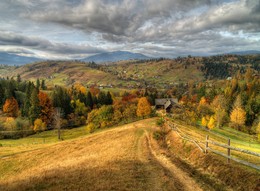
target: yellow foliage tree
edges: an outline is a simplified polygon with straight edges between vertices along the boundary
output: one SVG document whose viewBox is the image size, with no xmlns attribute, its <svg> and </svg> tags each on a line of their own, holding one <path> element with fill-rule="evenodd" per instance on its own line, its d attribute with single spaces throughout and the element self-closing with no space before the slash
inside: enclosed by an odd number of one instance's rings
<svg viewBox="0 0 260 191">
<path fill-rule="evenodd" d="M 215 126 L 215 120 L 213 116 L 211 116 L 209 122 L 208 123 L 208 127 L 209 129 L 213 129 Z"/>
<path fill-rule="evenodd" d="M 203 127 L 207 127 L 208 123 L 208 121 L 206 117 L 202 117 L 202 121 L 201 124 Z"/>
<path fill-rule="evenodd" d="M 34 121 L 34 125 L 33 130 L 36 132 L 38 132 L 46 130 L 46 125 L 41 119 L 37 119 Z"/>
<path fill-rule="evenodd" d="M 15 130 L 16 124 L 15 123 L 15 119 L 12 117 L 7 117 L 5 123 L 4 122 L 4 127 L 8 130 Z"/>
<path fill-rule="evenodd" d="M 141 97 L 143 98 L 140 98 L 138 102 L 137 109 L 136 113 L 138 117 L 143 117 L 143 118 L 150 115 L 151 113 L 151 106 L 149 102 L 146 97 Z"/>
<path fill-rule="evenodd" d="M 231 113 L 230 118 L 231 122 L 238 126 L 243 126 L 245 123 L 246 117 L 246 113 L 242 108 L 238 107 L 236 107 L 236 109 L 235 107 Z"/>
<path fill-rule="evenodd" d="M 80 83 L 76 83 L 75 82 L 74 87 L 78 92 L 82 92 L 81 93 L 86 95 L 87 91 L 87 89 Z"/>
<path fill-rule="evenodd" d="M 203 96 L 200 100 L 199 105 L 206 105 L 207 103 L 207 99 L 204 97 Z"/>
</svg>

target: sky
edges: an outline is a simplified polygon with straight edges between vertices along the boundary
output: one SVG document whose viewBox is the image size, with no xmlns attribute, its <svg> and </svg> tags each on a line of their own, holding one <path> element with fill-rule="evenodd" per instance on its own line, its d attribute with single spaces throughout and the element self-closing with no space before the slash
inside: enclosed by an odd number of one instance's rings
<svg viewBox="0 0 260 191">
<path fill-rule="evenodd" d="M 192 55 L 210 55 L 249 50 L 260 50 L 260 0 L 139 0 L 0 0 L 0 52 L 4 52 L 19 55 L 37 57 L 47 59 L 77 59 L 104 52 L 119 51 L 129 51 L 137 53 L 142 53 L 148 56 L 157 57 L 172 57 Z"/>
</svg>

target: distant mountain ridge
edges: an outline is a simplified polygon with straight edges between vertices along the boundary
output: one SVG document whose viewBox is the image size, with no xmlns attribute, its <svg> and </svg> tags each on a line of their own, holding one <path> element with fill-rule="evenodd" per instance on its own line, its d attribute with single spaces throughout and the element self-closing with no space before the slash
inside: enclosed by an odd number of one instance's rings
<svg viewBox="0 0 260 191">
<path fill-rule="evenodd" d="M 260 54 L 260 51 L 256 50 L 248 50 L 246 51 L 237 51 L 228 53 L 228 54 L 243 55 L 249 55 Z"/>
<path fill-rule="evenodd" d="M 86 58 L 80 59 L 86 62 L 94 62 L 98 63 L 107 62 L 115 62 L 123 60 L 146 60 L 151 58 L 139 53 L 135 53 L 124 51 L 117 51 L 113 52 L 102 53 L 92 56 L 90 56 Z"/>
<path fill-rule="evenodd" d="M 17 55 L 4 52 L 0 52 L 0 64 L 11 65 L 22 65 L 38 61 L 42 60 L 40 59 L 35 57 L 31 57 L 21 56 Z"/>
</svg>

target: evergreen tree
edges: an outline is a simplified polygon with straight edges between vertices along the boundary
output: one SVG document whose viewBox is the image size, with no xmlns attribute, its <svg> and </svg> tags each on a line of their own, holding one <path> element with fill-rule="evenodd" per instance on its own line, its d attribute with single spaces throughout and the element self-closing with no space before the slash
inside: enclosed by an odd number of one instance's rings
<svg viewBox="0 0 260 191">
<path fill-rule="evenodd" d="M 71 99 L 69 94 L 67 90 L 63 88 L 59 87 L 56 87 L 53 92 L 52 98 L 53 102 L 53 106 L 61 109 L 65 116 L 66 116 L 74 111 L 71 105 Z"/>
<path fill-rule="evenodd" d="M 20 83 L 22 81 L 21 78 L 20 74 L 18 74 L 17 77 L 17 82 Z"/>
<path fill-rule="evenodd" d="M 86 100 L 85 105 L 91 108 L 92 110 L 93 108 L 93 104 L 94 106 L 92 96 L 90 92 L 88 92 L 86 98 Z"/>
<path fill-rule="evenodd" d="M 4 90 L 1 84 L 0 85 L 0 107 L 1 109 L 5 100 L 4 99 Z"/>
<path fill-rule="evenodd" d="M 101 105 L 106 105 L 107 98 L 106 94 L 102 91 L 98 94 L 98 104 Z"/>
<path fill-rule="evenodd" d="M 31 95 L 30 100 L 30 105 L 31 105 L 29 109 L 29 117 L 31 124 L 34 124 L 34 121 L 38 118 L 39 118 L 41 110 L 40 105 L 39 99 L 38 97 L 38 93 L 37 89 L 34 89 Z"/>
<path fill-rule="evenodd" d="M 40 87 L 40 81 L 41 80 L 37 79 L 36 83 L 36 87 L 39 91 Z"/>
<path fill-rule="evenodd" d="M 45 84 L 45 82 L 44 78 L 41 82 L 41 88 L 42 90 L 46 90 L 47 88 Z"/>
<path fill-rule="evenodd" d="M 113 100 L 110 92 L 108 90 L 106 100 L 106 105 L 112 105 L 113 104 Z"/>
</svg>

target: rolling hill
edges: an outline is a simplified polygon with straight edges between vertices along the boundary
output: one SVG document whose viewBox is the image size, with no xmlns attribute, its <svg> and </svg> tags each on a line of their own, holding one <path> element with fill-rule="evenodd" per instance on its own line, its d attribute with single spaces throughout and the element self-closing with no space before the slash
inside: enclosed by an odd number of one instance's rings
<svg viewBox="0 0 260 191">
<path fill-rule="evenodd" d="M 78 82 L 88 86 L 95 84 L 102 87 L 112 87 L 132 89 L 143 88 L 148 86 L 153 87 L 167 89 L 181 83 L 187 83 L 191 81 L 195 82 L 199 82 L 207 80 L 224 79 L 235 74 L 239 70 L 245 72 L 249 67 L 255 70 L 255 73 L 260 73 L 260 55 L 249 56 L 231 55 L 218 55 L 220 56 L 202 57 L 191 57 L 171 59 L 162 59 L 136 60 L 120 61 L 107 64 L 96 64 L 92 62 L 74 61 L 44 61 L 25 65 L 18 67 L 6 67 L 2 66 L 0 69 L 0 77 L 15 77 L 19 74 L 21 75 L 22 79 L 27 80 L 45 79 L 49 86 L 57 85 L 68 86 Z"/>
</svg>

